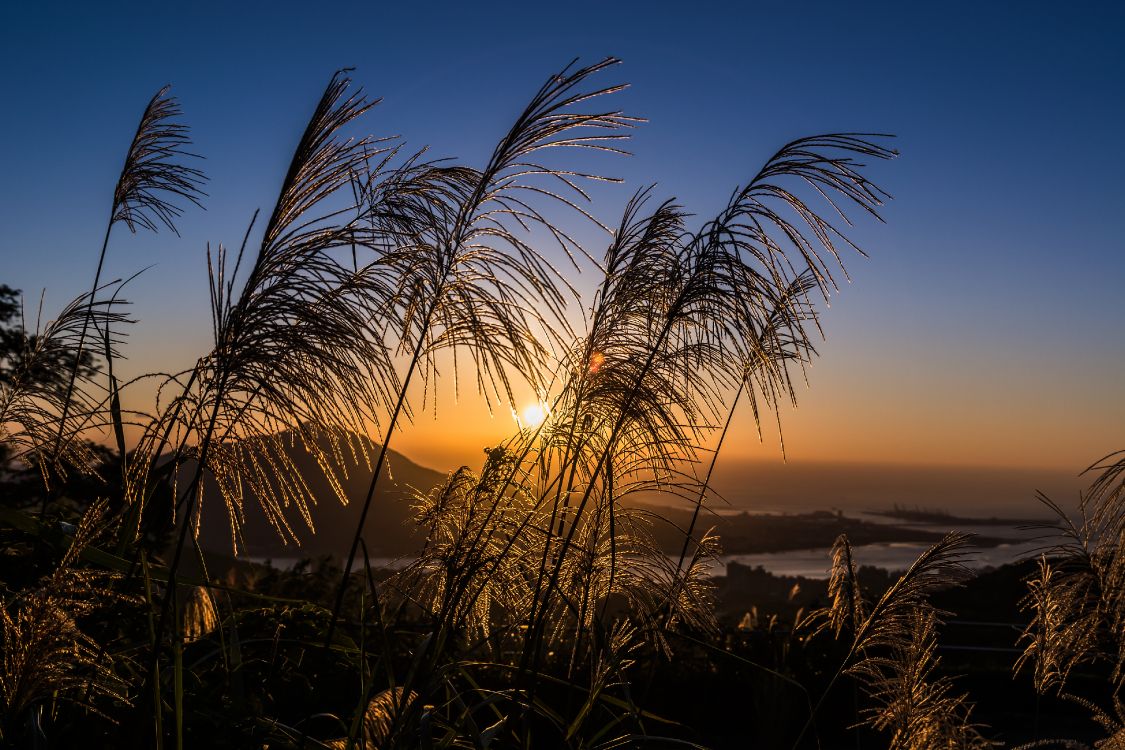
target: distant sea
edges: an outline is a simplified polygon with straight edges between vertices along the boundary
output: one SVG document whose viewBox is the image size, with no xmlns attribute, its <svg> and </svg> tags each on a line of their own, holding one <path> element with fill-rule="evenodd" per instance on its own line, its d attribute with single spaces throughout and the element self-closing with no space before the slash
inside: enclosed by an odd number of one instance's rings
<svg viewBox="0 0 1125 750">
<path fill-rule="evenodd" d="M 970 548 L 964 563 L 974 569 L 996 566 L 1035 556 L 1048 543 L 1042 530 L 1028 530 L 1015 525 L 969 525 L 909 524 L 869 512 L 889 510 L 896 504 L 906 508 L 940 511 L 967 518 L 1049 519 L 1050 513 L 1035 497 L 1040 490 L 1069 510 L 1075 507 L 1079 490 L 1090 481 L 1076 472 L 1028 468 L 886 465 L 795 461 L 788 463 L 751 461 L 726 465 L 715 477 L 715 487 L 729 505 L 712 506 L 719 513 L 799 513 L 820 510 L 838 510 L 850 517 L 878 523 L 887 523 L 934 532 L 960 531 L 977 535 L 1013 539 L 1011 543 L 989 548 Z M 771 553 L 724 556 L 713 573 L 723 576 L 728 562 L 762 567 L 776 574 L 826 578 L 830 561 L 828 548 Z M 898 571 L 906 568 L 929 546 L 923 543 L 878 543 L 854 548 L 856 563 Z"/>
<path fill-rule="evenodd" d="M 1014 541 L 993 547 L 969 547 L 962 563 L 971 569 L 978 570 L 1010 563 L 1035 556 L 1047 545 L 1052 543 L 1043 530 L 1032 530 L 1015 525 L 993 524 L 986 525 L 922 524 L 900 523 L 887 517 L 868 513 L 847 513 L 848 516 L 876 523 L 894 523 L 902 527 L 940 533 L 955 531 L 982 536 L 1006 538 Z M 727 565 L 732 562 L 752 567 L 760 566 L 776 575 L 801 576 L 812 578 L 827 578 L 831 560 L 829 547 L 780 552 L 721 556 L 711 575 L 725 575 Z M 860 566 L 868 565 L 893 571 L 907 569 L 930 544 L 918 542 L 893 542 L 862 545 L 853 548 L 854 561 Z"/>
<path fill-rule="evenodd" d="M 940 533 L 956 531 L 983 536 L 1007 538 L 1014 541 L 993 547 L 969 547 L 962 562 L 971 569 L 978 570 L 1002 565 L 1035 556 L 1052 541 L 1044 537 L 1044 531 L 1003 524 L 969 525 L 909 524 L 871 513 L 847 513 L 852 517 L 875 523 L 890 523 L 905 527 Z M 814 548 L 771 553 L 722 555 L 710 571 L 713 576 L 726 576 L 728 565 L 732 562 L 751 567 L 759 566 L 776 575 L 827 578 L 830 564 L 830 548 Z M 853 548 L 854 559 L 859 566 L 869 565 L 893 571 L 906 569 L 930 544 L 913 542 L 894 542 L 862 545 Z M 392 558 L 374 557 L 370 559 L 373 567 L 398 569 L 410 564 L 414 557 Z M 275 558 L 270 563 L 279 568 L 291 568 L 301 558 Z M 247 558 L 252 562 L 265 563 L 264 558 Z"/>
<path fill-rule="evenodd" d="M 1039 538 L 1045 533 L 1002 524 L 972 525 L 908 524 L 870 512 L 890 509 L 894 506 L 942 511 L 966 518 L 1048 519 L 1050 513 L 1034 497 L 1040 490 L 1068 509 L 1075 507 L 1079 489 L 1089 482 L 1076 473 L 1048 469 L 885 465 L 793 461 L 789 463 L 748 461 L 721 464 L 713 485 L 725 502 L 711 504 L 714 513 L 801 513 L 819 510 L 840 510 L 847 516 L 877 523 L 888 523 L 935 532 L 957 531 L 1014 540 L 996 547 L 969 548 L 964 563 L 974 569 L 996 566 L 1035 556 L 1049 542 Z M 762 567 L 776 574 L 826 578 L 830 561 L 827 547 L 771 553 L 722 556 L 711 574 L 724 576 L 729 562 Z M 856 563 L 893 570 L 904 570 L 929 546 L 923 543 L 880 543 L 854 547 Z M 371 563 L 383 567 L 400 567 L 410 563 L 410 559 L 375 558 Z M 274 566 L 291 567 L 297 558 L 274 558 Z M 652 496 L 648 501 L 661 504 L 661 498 Z"/>
</svg>

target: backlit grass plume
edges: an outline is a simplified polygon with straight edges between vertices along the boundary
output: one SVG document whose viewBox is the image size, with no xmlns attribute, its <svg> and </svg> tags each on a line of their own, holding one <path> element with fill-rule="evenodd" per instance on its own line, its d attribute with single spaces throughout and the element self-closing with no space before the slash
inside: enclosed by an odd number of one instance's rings
<svg viewBox="0 0 1125 750">
<path fill-rule="evenodd" d="M 451 632 L 466 631 L 487 641 L 496 626 L 502 629 L 524 620 L 529 602 L 526 577 L 537 563 L 546 517 L 531 520 L 524 515 L 533 506 L 520 487 L 505 495 L 497 494 L 508 471 L 513 469 L 513 456 L 501 448 L 494 449 L 479 476 L 465 467 L 453 473 L 443 485 L 415 498 L 416 522 L 426 530 L 426 540 L 420 558 L 395 576 L 393 587 L 420 605 Z"/>
<path fill-rule="evenodd" d="M 94 457 L 81 437 L 85 432 L 105 426 L 110 419 L 107 392 L 97 381 L 98 366 L 91 353 L 82 349 L 83 337 L 90 322 L 99 330 L 118 328 L 130 320 L 119 309 L 124 303 L 116 300 L 94 301 L 90 295 L 83 295 L 70 303 L 40 330 L 28 331 L 23 321 L 9 332 L 16 339 L 12 348 L 16 353 L 12 361 L 3 363 L 3 376 L 0 380 L 0 439 L 8 450 L 8 460 L 28 462 L 38 467 L 46 485 L 50 486 L 54 477 L 63 479 L 71 469 L 86 474 L 94 472 Z M 111 334 L 112 352 L 120 342 L 120 334 Z"/>
<path fill-rule="evenodd" d="M 114 661 L 77 622 L 78 618 L 86 617 L 122 597 L 108 586 L 110 575 L 80 566 L 80 556 L 100 533 L 105 510 L 105 502 L 96 502 L 88 509 L 75 529 L 72 541 L 53 570 L 32 588 L 5 596 L 0 614 L 0 717 L 0 741 L 15 741 L 19 719 L 32 707 L 50 699 L 83 703 L 96 710 L 96 703 L 89 703 L 91 696 L 123 702 L 128 702 L 128 686 L 116 671 Z"/>
<path fill-rule="evenodd" d="M 874 602 L 865 601 L 847 537 L 839 537 L 834 545 L 829 583 L 830 606 L 811 614 L 807 622 L 813 633 L 831 629 L 837 637 L 844 634 L 847 651 L 794 743 L 796 748 L 812 725 L 823 703 L 841 675 L 851 675 L 875 695 L 881 706 L 869 717 L 882 728 L 891 728 L 902 748 L 928 747 L 927 742 L 936 742 L 935 747 L 962 747 L 948 742 L 950 736 L 970 743 L 965 747 L 975 747 L 975 729 L 967 723 L 968 711 L 959 707 L 960 700 L 945 701 L 949 688 L 943 682 L 931 683 L 933 624 L 941 614 L 929 603 L 928 596 L 937 590 L 962 583 L 970 573 L 962 563 L 968 536 L 951 532 L 920 555 L 902 575 Z M 928 705 L 909 706 L 912 697 L 929 701 Z"/>
<path fill-rule="evenodd" d="M 347 750 L 366 747 L 372 749 L 389 747 L 396 727 L 401 728 L 403 716 L 417 699 L 417 695 L 405 693 L 402 688 L 383 690 L 377 694 L 368 702 L 362 721 L 359 738 L 342 738 L 328 741 L 325 745 L 333 750 Z"/>
<path fill-rule="evenodd" d="M 397 352 L 405 358 L 405 367 L 346 561 L 333 619 L 335 623 L 390 441 L 402 415 L 408 412 L 408 390 L 417 375 L 431 388 L 439 351 L 453 350 L 455 380 L 458 376 L 456 356 L 467 356 L 473 364 L 480 394 L 513 404 L 512 375 L 539 385 L 546 350 L 539 338 L 559 326 L 565 329 L 563 279 L 532 241 L 532 231 L 547 237 L 567 255 L 581 249 L 548 210 L 557 205 L 589 215 L 578 203 L 589 199 L 581 183 L 605 178 L 548 165 L 548 153 L 577 148 L 616 152 L 615 144 L 633 120 L 614 110 L 585 111 L 583 106 L 622 87 L 590 88 L 587 80 L 618 62 L 612 58 L 585 68 L 568 67 L 545 82 L 497 145 L 485 166 L 477 172 L 456 171 L 430 199 L 415 203 L 413 229 L 395 239 L 399 244 L 384 252 L 379 264 L 391 269 L 398 292 L 393 296 L 391 336 L 397 338 Z"/>
<path fill-rule="evenodd" d="M 150 686 L 157 678 L 159 655 L 177 591 L 175 581 L 187 541 L 197 527 L 206 483 L 210 477 L 224 502 L 236 547 L 246 494 L 253 494 L 281 538 L 297 539 L 290 519 L 295 515 L 308 530 L 315 528 L 310 508 L 316 502 L 293 458 L 293 446 L 314 456 L 339 496 L 344 499 L 336 473 L 345 470 L 345 458 L 366 457 L 360 438 L 394 384 L 385 345 L 369 331 L 368 277 L 345 259 L 355 241 L 356 206 L 347 199 L 355 175 L 371 156 L 369 139 L 347 140 L 340 131 L 373 106 L 360 95 L 348 95 L 349 79 L 339 73 L 332 77 L 300 138 L 261 237 L 240 290 L 236 286 L 254 222 L 230 267 L 223 247 L 209 262 L 214 348 L 188 372 L 171 378 L 165 388 L 179 391 L 143 437 L 141 457 L 131 468 L 132 509 L 125 534 L 136 535 L 145 502 L 160 475 L 152 471 L 166 446 L 172 447 L 171 468 L 179 530 L 169 565 L 170 584 L 161 601 L 147 671 Z M 174 484 L 181 466 L 187 471 L 184 485 Z"/>
<path fill-rule="evenodd" d="M 840 231 L 799 196 L 794 186 L 805 185 L 826 199 L 830 210 L 847 220 L 843 209 L 852 205 L 875 217 L 885 195 L 858 171 L 855 155 L 888 159 L 895 154 L 865 135 L 836 134 L 793 141 L 777 152 L 745 187 L 737 190 L 725 208 L 693 234 L 684 230 L 682 213 L 670 202 L 638 222 L 638 200 L 631 203 L 605 262 L 607 279 L 590 315 L 590 342 L 566 383 L 579 383 L 621 373 L 608 404 L 588 421 L 594 435 L 567 442 L 564 460 L 551 466 L 558 474 L 555 506 L 575 506 L 571 523 L 559 525 L 562 548 L 570 549 L 584 513 L 595 512 L 612 523 L 615 505 L 606 501 L 611 459 L 621 465 L 623 477 L 637 468 L 630 446 L 691 461 L 710 420 L 722 413 L 727 392 L 740 392 L 749 371 L 767 383 L 765 393 L 791 392 L 784 363 L 811 350 L 804 322 L 811 319 L 805 296 L 815 285 L 827 294 L 832 278 L 828 263 L 840 261 L 839 245 L 852 246 Z M 690 497 L 706 492 L 707 481 L 690 480 L 668 469 L 664 489 Z M 597 345 L 603 322 L 609 335 L 625 342 L 631 356 L 617 358 Z M 550 597 L 562 572 L 564 556 L 556 556 L 536 593 Z M 644 311 L 630 317 L 629 289 L 645 289 Z M 658 423 L 635 420 L 638 415 L 671 415 Z M 560 412 L 568 418 L 581 410 L 565 407 Z M 597 374 L 588 378 L 589 364 L 597 360 Z M 533 627 L 542 627 L 542 613 L 537 611 Z"/>
<path fill-rule="evenodd" d="M 445 484 L 416 499 L 416 522 L 428 532 L 420 558 L 395 576 L 394 588 L 429 612 L 450 633 L 468 633 L 491 650 L 488 640 L 499 630 L 498 643 L 507 643 L 513 630 L 530 617 L 536 578 L 544 555 L 563 554 L 556 546 L 558 536 L 549 533 L 552 517 L 528 484 L 510 482 L 511 472 L 518 469 L 514 452 L 501 447 L 492 450 L 479 476 L 465 467 L 451 475 Z M 619 510 L 613 523 L 585 523 L 578 543 L 565 554 L 566 565 L 557 596 L 553 597 L 549 643 L 570 648 L 593 626 L 595 615 L 610 598 L 617 598 L 641 628 L 647 626 L 663 604 L 677 571 L 652 539 L 646 514 L 633 510 Z M 715 552 L 711 536 L 681 591 L 676 614 L 703 628 L 710 626 L 709 588 L 704 583 L 704 557 Z"/>
<path fill-rule="evenodd" d="M 205 176 L 201 171 L 183 163 L 185 159 L 196 156 L 187 151 L 190 141 L 188 127 L 174 120 L 182 114 L 178 104 L 166 85 L 152 97 L 142 115 L 127 153 L 116 186 L 89 298 L 92 306 L 102 286 L 101 279 L 112 229 L 119 222 L 124 222 L 133 234 L 140 228 L 156 232 L 161 225 L 178 234 L 174 222 L 182 213 L 181 202 L 187 202 L 200 207 Z M 87 334 L 92 320 L 90 307 L 75 342 L 75 357 L 66 387 L 61 418 L 58 422 L 55 453 L 63 452 L 67 420 L 72 406 L 80 409 L 80 404 L 72 404 L 70 396 L 80 375 L 80 367 L 87 350 Z M 111 376 L 109 388 L 111 397 L 116 397 L 117 387 Z M 110 327 L 101 328 L 104 336 L 111 336 Z M 111 372 L 113 362 L 106 362 Z"/>
<path fill-rule="evenodd" d="M 253 494 L 282 538 L 297 539 L 292 520 L 313 529 L 310 507 L 315 501 L 292 459 L 293 444 L 314 455 L 343 500 L 335 473 L 364 449 L 355 436 L 363 434 L 394 384 L 383 342 L 364 334 L 368 327 L 368 278 L 341 257 L 355 239 L 353 212 L 337 205 L 356 171 L 370 156 L 368 141 L 343 139 L 338 132 L 373 106 L 358 95 L 348 96 L 348 78 L 338 74 L 330 82 L 299 142 L 256 252 L 248 259 L 245 240 L 230 266 L 225 248 L 210 259 L 214 349 L 192 369 L 164 387 L 182 390 L 163 410 L 163 419 L 153 424 L 141 445 L 150 464 L 136 474 L 143 483 L 147 470 L 167 444 L 175 449 L 175 460 L 193 467 L 180 501 L 190 513 L 198 510 L 206 470 L 224 499 L 237 543 L 244 497 Z M 239 271 L 245 259 L 251 265 L 238 291 Z"/>
<path fill-rule="evenodd" d="M 831 552 L 831 565 L 827 591 L 830 603 L 824 614 L 827 626 L 837 638 L 845 631 L 851 635 L 857 633 L 866 617 L 866 603 L 859 583 L 856 565 L 853 558 L 851 545 L 846 535 L 840 535 L 834 542 Z"/>
<path fill-rule="evenodd" d="M 213 597 L 208 589 L 202 586 L 195 586 L 185 598 L 182 604 L 182 621 L 181 632 L 185 642 L 191 642 L 205 637 L 214 631 L 220 624 L 217 610 Z"/>
<path fill-rule="evenodd" d="M 845 670 L 854 668 L 848 662 L 873 650 L 907 645 L 912 637 L 914 618 L 918 610 L 929 607 L 928 596 L 936 590 L 960 584 L 970 575 L 963 562 L 968 536 L 961 533 L 950 533 L 922 553 L 879 599 L 868 604 L 860 602 L 852 603 L 847 596 L 833 600 L 833 608 L 842 605 L 848 609 L 842 616 L 851 616 L 853 611 L 861 615 L 852 637 L 849 657 L 845 659 Z M 832 571 L 832 576 L 847 579 L 846 588 L 855 591 L 857 584 L 853 573 Z M 844 564 L 844 559 L 836 558 L 833 566 Z"/>
<path fill-rule="evenodd" d="M 1084 742 L 1060 738 L 1038 740 L 1020 745 L 1013 750 L 1031 750 L 1041 748 L 1054 748 L 1058 750 L 1123 750 L 1125 746 L 1125 703 L 1116 695 L 1112 697 L 1113 708 L 1111 713 L 1089 700 L 1069 693 L 1060 693 L 1060 697 L 1069 702 L 1079 706 L 1088 711 L 1092 719 L 1105 730 L 1106 736 L 1090 745 Z"/>
<path fill-rule="evenodd" d="M 169 95 L 170 86 L 165 86 L 154 95 L 145 109 L 130 147 L 114 193 L 112 222 L 123 221 L 133 233 L 142 228 L 155 232 L 161 225 L 178 234 L 174 222 L 183 212 L 177 201 L 185 201 L 199 206 L 203 194 L 200 189 L 205 180 L 203 172 L 182 163 L 183 157 L 195 157 L 187 149 L 191 143 L 187 126 L 173 120 L 182 114 L 177 101 Z"/>
<path fill-rule="evenodd" d="M 772 303 L 770 312 L 762 322 L 760 331 L 747 330 L 745 336 L 737 336 L 730 342 L 743 366 L 741 378 L 730 404 L 718 438 L 712 450 L 706 471 L 701 478 L 690 521 L 684 533 L 684 540 L 677 565 L 683 565 L 692 546 L 697 544 L 695 533 L 699 518 L 705 508 L 713 474 L 722 448 L 744 395 L 749 404 L 760 439 L 762 410 L 770 410 L 777 417 L 780 436 L 780 407 L 785 398 L 795 407 L 797 399 L 790 367 L 795 364 L 803 373 L 805 365 L 815 353 L 806 326 L 818 325 L 816 312 L 806 297 L 815 287 L 815 276 L 811 270 L 807 270 L 783 288 Z M 782 437 L 781 448 L 784 455 L 784 441 Z"/>
<path fill-rule="evenodd" d="M 909 641 L 896 644 L 885 653 L 868 656 L 860 663 L 862 676 L 870 701 L 863 713 L 864 721 L 877 730 L 888 732 L 890 750 L 984 750 L 995 746 L 980 734 L 979 728 L 970 721 L 971 708 L 964 695 L 954 694 L 952 680 L 947 676 L 939 676 L 940 659 L 937 655 L 936 614 L 931 610 L 923 608 L 915 612 Z"/>
<path fill-rule="evenodd" d="M 1023 635 L 1024 651 L 1017 663 L 1017 669 L 1032 666 L 1035 688 L 1041 692 L 1066 689 L 1071 672 L 1081 664 L 1107 668 L 1112 696 L 1117 696 L 1125 685 L 1125 480 L 1125 453 L 1117 451 L 1087 469 L 1098 472 L 1088 488 L 1080 497 L 1077 522 L 1060 506 L 1041 493 L 1038 498 L 1055 513 L 1055 519 L 1043 527 L 1061 539 L 1041 556 L 1036 574 L 1028 580 L 1029 592 L 1023 603 L 1033 617 Z"/>
<path fill-rule="evenodd" d="M 538 602 L 546 626 L 536 635 L 552 662 L 585 697 L 567 728 L 559 727 L 559 742 L 577 737 L 607 707 L 602 703 L 628 697 L 628 676 L 634 652 L 645 647 L 667 650 L 664 630 L 669 591 L 677 591 L 672 621 L 685 621 L 699 633 L 714 629 L 712 593 L 705 574 L 716 540 L 708 535 L 684 572 L 654 544 L 646 512 L 619 508 L 611 521 L 594 513 L 579 525 L 572 548 L 563 548 L 553 526 L 559 519 L 568 520 L 568 511 L 554 514 L 542 499 L 545 490 L 510 447 L 492 448 L 479 475 L 464 467 L 450 476 L 445 484 L 416 499 L 416 522 L 428 533 L 419 559 L 392 577 L 390 585 L 397 597 L 420 607 L 432 632 L 414 655 L 429 667 L 410 674 L 406 688 L 438 700 L 433 692 L 452 689 L 432 680 L 449 681 L 449 674 L 472 673 L 479 668 L 519 669 L 517 658 L 526 647 L 544 558 L 562 557 L 563 567 L 553 596 Z M 464 711 L 438 710 L 452 724 L 446 731 L 467 741 L 481 721 L 496 721 L 489 706 L 500 703 L 512 718 L 526 708 L 546 719 L 551 712 L 528 706 L 519 682 L 507 690 L 482 695 L 471 679 L 457 694 Z M 518 723 L 503 719 L 495 726 L 518 729 Z"/>
</svg>

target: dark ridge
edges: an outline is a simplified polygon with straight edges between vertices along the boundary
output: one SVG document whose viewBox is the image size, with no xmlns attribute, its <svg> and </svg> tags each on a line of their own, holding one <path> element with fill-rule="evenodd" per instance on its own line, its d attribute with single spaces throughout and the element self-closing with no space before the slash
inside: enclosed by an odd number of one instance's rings
<svg viewBox="0 0 1125 750">
<path fill-rule="evenodd" d="M 370 480 L 372 468 L 359 463 L 345 463 L 340 481 L 349 502 L 342 504 L 312 455 L 297 445 L 289 451 L 317 502 L 311 510 L 316 532 L 310 530 L 295 507 L 286 508 L 287 520 L 301 541 L 299 545 L 283 540 L 270 524 L 256 498 L 248 492 L 243 503 L 245 522 L 241 530 L 239 556 L 274 559 L 332 556 L 338 560 L 346 555 Z M 426 492 L 446 480 L 446 474 L 419 465 L 392 448 L 383 469 L 371 510 L 364 526 L 364 539 L 370 555 L 377 557 L 395 557 L 416 552 L 423 538 L 411 521 L 411 497 L 413 491 Z M 233 550 L 231 528 L 228 512 L 215 486 L 207 482 L 201 507 L 200 546 L 207 552 L 230 555 Z M 365 438 L 370 456 L 378 451 L 379 445 Z"/>
</svg>

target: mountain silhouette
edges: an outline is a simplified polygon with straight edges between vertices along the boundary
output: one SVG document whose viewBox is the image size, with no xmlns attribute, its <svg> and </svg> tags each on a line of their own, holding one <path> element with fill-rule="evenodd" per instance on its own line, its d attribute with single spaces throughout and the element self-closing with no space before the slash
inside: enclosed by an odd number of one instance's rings
<svg viewBox="0 0 1125 750">
<path fill-rule="evenodd" d="M 257 499 L 248 488 L 243 503 L 245 521 L 241 531 L 240 556 L 274 559 L 331 555 L 340 560 L 347 555 L 369 485 L 373 468 L 361 463 L 348 463 L 338 477 L 349 503 L 342 504 L 313 456 L 296 440 L 286 441 L 287 451 L 299 469 L 315 500 L 309 507 L 316 532 L 309 529 L 295 508 L 287 508 L 287 516 L 300 544 L 281 538 L 267 519 Z M 424 537 L 411 520 L 411 497 L 415 491 L 425 493 L 446 480 L 446 474 L 419 465 L 391 448 L 388 453 L 364 527 L 364 540 L 371 557 L 395 557 L 416 552 Z M 199 538 L 201 547 L 208 552 L 229 555 L 233 548 L 230 521 L 225 504 L 213 482 L 205 482 L 201 508 Z M 367 442 L 367 450 L 373 464 L 380 446 L 366 438 L 360 438 Z"/>
</svg>

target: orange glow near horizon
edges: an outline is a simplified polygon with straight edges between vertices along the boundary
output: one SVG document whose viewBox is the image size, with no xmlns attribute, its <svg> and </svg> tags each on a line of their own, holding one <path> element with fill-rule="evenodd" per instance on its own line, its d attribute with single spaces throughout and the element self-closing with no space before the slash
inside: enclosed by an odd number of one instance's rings
<svg viewBox="0 0 1125 750">
<path fill-rule="evenodd" d="M 1087 377 L 1087 389 L 1064 399 L 1041 400 L 1032 384 L 1003 379 L 976 393 L 961 380 L 929 377 L 917 383 L 897 376 L 889 366 L 875 371 L 875 377 L 845 352 L 827 352 L 811 375 L 810 389 L 799 392 L 799 408 L 781 407 L 780 419 L 789 463 L 832 462 L 855 464 L 1002 467 L 1079 472 L 1120 444 L 1118 426 L 1125 417 L 1125 403 L 1105 398 L 1115 388 L 1108 375 L 1103 380 Z M 439 403 L 423 405 L 424 391 L 420 384 L 412 393 L 413 419 L 400 420 L 391 447 L 416 463 L 444 472 L 466 465 L 479 469 L 484 449 L 499 445 L 520 430 L 535 429 L 550 412 L 540 393 L 517 381 L 513 383 L 513 406 L 490 403 L 477 393 L 452 393 L 447 384 L 429 392 Z M 782 462 L 780 439 L 773 416 L 763 413 L 761 440 L 755 427 L 751 408 L 742 404 L 719 456 L 721 471 L 748 461 Z M 127 394 L 125 408 L 152 410 L 153 391 L 142 383 Z M 123 360 L 121 369 L 127 376 L 145 370 L 147 356 Z M 108 432 L 90 436 L 111 446 L 114 437 Z M 371 427 L 367 434 L 377 442 L 383 439 L 381 428 Z M 127 440 L 131 444 L 138 438 L 139 428 L 127 427 Z"/>
</svg>

